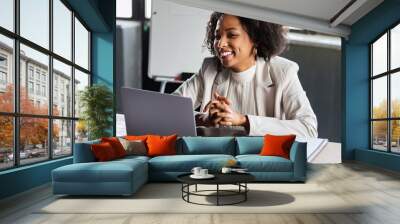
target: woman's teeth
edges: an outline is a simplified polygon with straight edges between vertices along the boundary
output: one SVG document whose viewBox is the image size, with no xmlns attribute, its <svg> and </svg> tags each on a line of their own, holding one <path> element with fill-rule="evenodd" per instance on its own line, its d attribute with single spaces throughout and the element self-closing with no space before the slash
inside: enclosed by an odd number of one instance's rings
<svg viewBox="0 0 400 224">
<path fill-rule="evenodd" d="M 234 54 L 233 53 L 229 51 L 227 52 L 223 52 L 222 51 L 221 56 L 224 57 Z"/>
</svg>

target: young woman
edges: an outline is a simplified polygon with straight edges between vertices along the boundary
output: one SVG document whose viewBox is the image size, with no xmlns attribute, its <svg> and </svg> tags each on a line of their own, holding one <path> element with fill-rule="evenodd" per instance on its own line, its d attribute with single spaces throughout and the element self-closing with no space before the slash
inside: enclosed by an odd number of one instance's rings
<svg viewBox="0 0 400 224">
<path fill-rule="evenodd" d="M 317 137 L 317 120 L 306 95 L 297 77 L 298 67 L 296 63 L 278 56 L 286 47 L 285 30 L 281 25 L 215 12 L 211 16 L 207 29 L 206 44 L 214 58 L 205 58 L 199 72 L 180 86 L 173 94 L 192 98 L 195 108 L 200 107 L 201 113 L 196 115 L 196 125 L 211 126 L 223 125 L 244 126 L 249 135 L 257 135 L 274 134 L 278 135 L 291 134 L 307 137 Z"/>
</svg>

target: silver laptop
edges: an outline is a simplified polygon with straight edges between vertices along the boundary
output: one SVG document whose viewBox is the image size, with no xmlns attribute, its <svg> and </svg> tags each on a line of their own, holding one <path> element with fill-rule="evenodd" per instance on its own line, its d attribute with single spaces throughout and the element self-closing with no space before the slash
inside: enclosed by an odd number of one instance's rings
<svg viewBox="0 0 400 224">
<path fill-rule="evenodd" d="M 131 88 L 123 87 L 121 91 L 122 103 L 121 108 L 122 112 L 125 116 L 127 132 L 128 135 L 139 135 L 150 134 L 165 135 L 178 134 L 178 136 L 196 136 L 196 130 L 192 100 L 189 98 L 144 90 Z"/>
</svg>

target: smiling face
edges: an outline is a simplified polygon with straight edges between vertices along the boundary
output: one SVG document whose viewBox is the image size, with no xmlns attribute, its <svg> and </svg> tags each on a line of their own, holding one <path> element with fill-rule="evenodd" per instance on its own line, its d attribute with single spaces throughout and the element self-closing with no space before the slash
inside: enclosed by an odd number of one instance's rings
<svg viewBox="0 0 400 224">
<path fill-rule="evenodd" d="M 216 55 L 219 59 L 221 63 L 225 68 L 229 68 L 235 72 L 240 72 L 245 70 L 254 65 L 255 61 L 255 54 L 253 48 L 254 45 L 249 36 L 242 26 L 238 17 L 230 15 L 224 15 L 219 18 L 215 31 L 214 50 Z"/>
</svg>

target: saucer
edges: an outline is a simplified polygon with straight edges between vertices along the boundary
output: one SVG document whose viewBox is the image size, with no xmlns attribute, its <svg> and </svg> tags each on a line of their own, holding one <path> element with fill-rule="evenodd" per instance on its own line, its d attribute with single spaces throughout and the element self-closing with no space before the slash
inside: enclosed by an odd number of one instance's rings
<svg viewBox="0 0 400 224">
<path fill-rule="evenodd" d="M 196 175 L 192 174 L 191 176 L 190 174 L 190 178 L 197 179 L 210 179 L 215 177 L 215 176 L 211 174 L 203 175 Z"/>
</svg>

